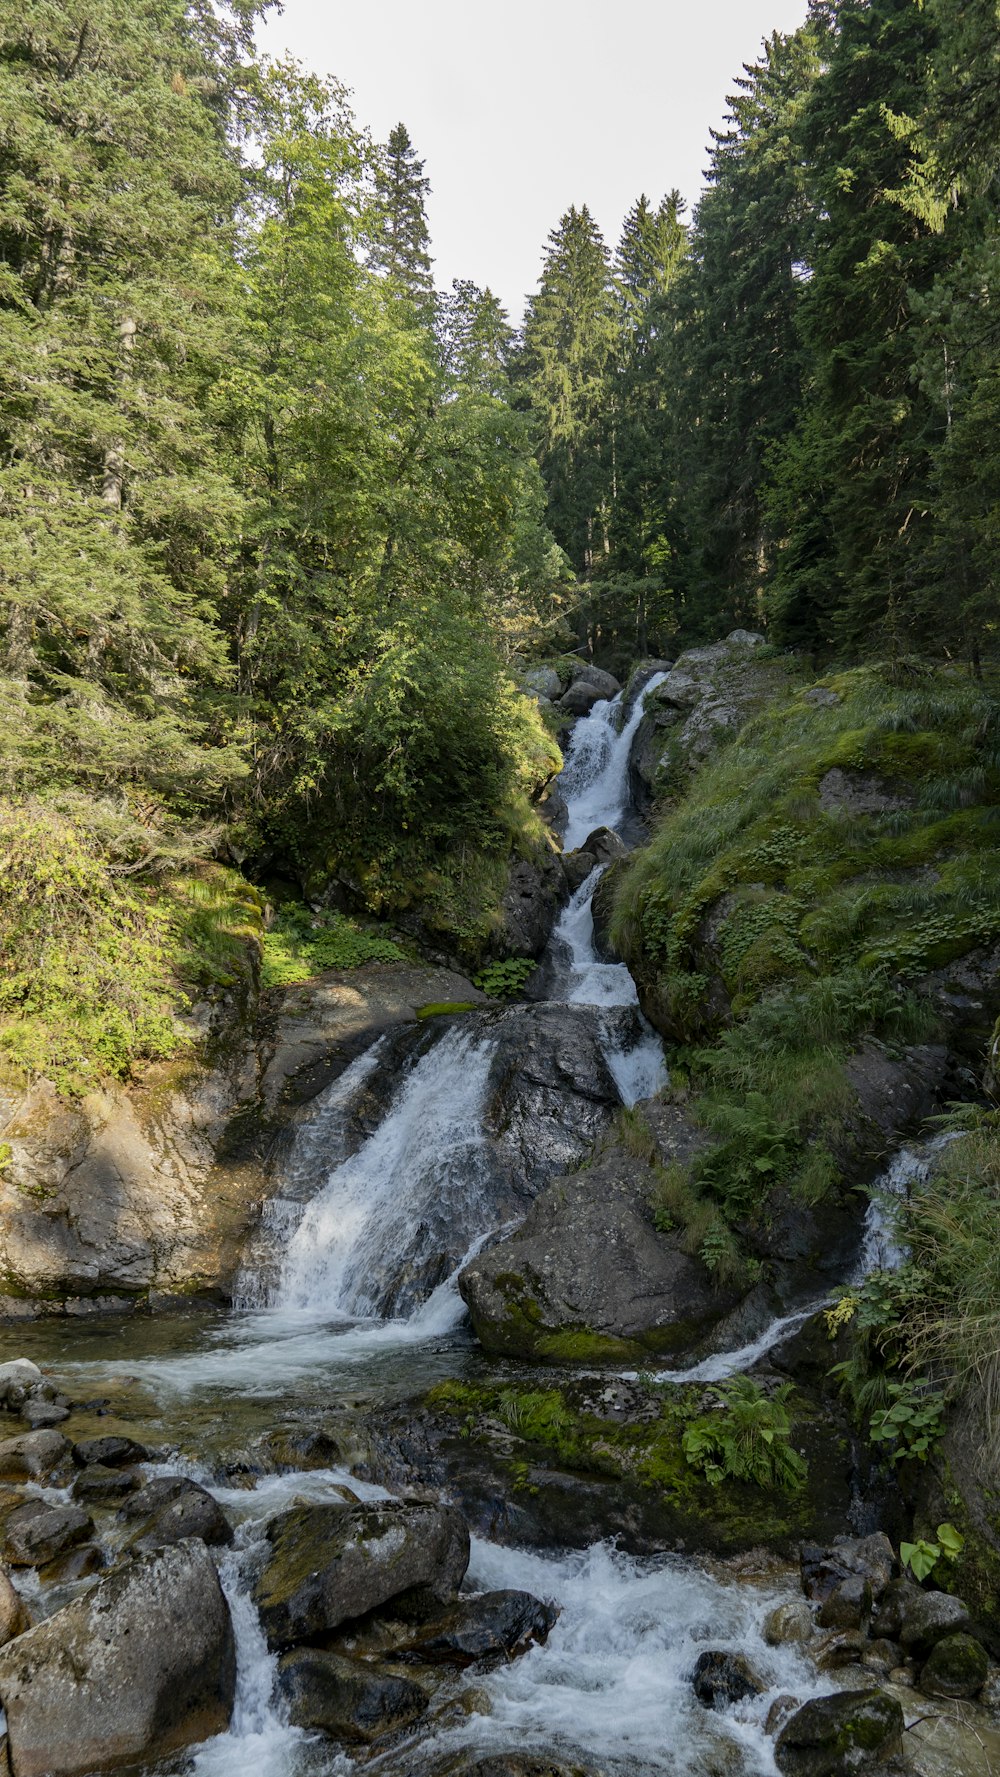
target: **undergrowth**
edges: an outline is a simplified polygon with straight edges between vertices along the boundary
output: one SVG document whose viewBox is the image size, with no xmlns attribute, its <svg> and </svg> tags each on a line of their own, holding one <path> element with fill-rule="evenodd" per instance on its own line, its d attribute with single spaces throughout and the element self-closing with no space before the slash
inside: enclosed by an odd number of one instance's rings
<svg viewBox="0 0 1000 1777">
<path fill-rule="evenodd" d="M 264 938 L 261 984 L 264 989 L 289 986 L 306 981 L 325 969 L 348 969 L 372 962 L 395 962 L 405 960 L 405 953 L 395 941 L 344 916 L 333 912 L 315 913 L 304 905 L 282 907 Z"/>
</svg>

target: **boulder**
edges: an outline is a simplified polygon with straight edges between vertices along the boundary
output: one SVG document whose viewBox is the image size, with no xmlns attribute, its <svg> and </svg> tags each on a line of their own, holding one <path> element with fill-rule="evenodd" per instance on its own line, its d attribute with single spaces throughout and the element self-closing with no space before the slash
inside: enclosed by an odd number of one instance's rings
<svg viewBox="0 0 1000 1777">
<path fill-rule="evenodd" d="M 39 1569 L 39 1579 L 46 1585 L 67 1585 L 101 1572 L 108 1564 L 104 1551 L 98 1543 L 84 1543 L 69 1549 Z"/>
<path fill-rule="evenodd" d="M 636 731 L 630 755 L 629 780 L 633 802 L 641 814 L 649 811 L 660 788 L 660 769 L 667 743 L 682 775 L 708 757 L 756 711 L 787 677 L 782 663 L 758 660 L 764 637 L 738 629 L 722 641 L 683 653 L 669 670 L 664 680 L 649 693 L 643 717 Z"/>
<path fill-rule="evenodd" d="M 814 1625 L 811 1611 L 805 1601 L 796 1599 L 787 1601 L 775 1607 L 766 1618 L 763 1628 L 763 1637 L 768 1646 L 777 1646 L 793 1643 L 804 1643 L 810 1640 L 814 1632 Z"/>
<path fill-rule="evenodd" d="M 452 1756 L 431 1768 L 427 1777 L 605 1777 L 593 1767 L 584 1767 L 574 1760 L 572 1765 L 565 1764 L 558 1755 L 503 1753 L 494 1753 L 484 1757 L 472 1752 L 456 1757 Z"/>
<path fill-rule="evenodd" d="M 700 1259 L 683 1251 L 679 1235 L 657 1231 L 650 1202 L 650 1177 L 628 1154 L 612 1148 L 584 1170 L 557 1181 L 539 1196 L 520 1228 L 479 1255 L 460 1275 L 459 1288 L 470 1310 L 474 1331 L 486 1349 L 511 1356 L 560 1359 L 684 1353 L 695 1347 L 746 1293 L 720 1287 Z"/>
<path fill-rule="evenodd" d="M 698 1657 L 692 1677 L 692 1685 L 698 1700 L 707 1708 L 722 1708 L 750 1697 L 761 1695 L 766 1688 L 754 1672 L 748 1660 L 741 1654 L 718 1650 L 707 1650 Z"/>
<path fill-rule="evenodd" d="M 810 1600 L 824 1602 L 847 1581 L 857 1578 L 868 1586 L 868 1602 L 864 1608 L 870 1608 L 871 1601 L 880 1599 L 888 1587 L 897 1566 L 892 1544 L 884 1533 L 878 1532 L 863 1538 L 838 1537 L 828 1548 L 805 1544 L 799 1553 L 803 1588 Z M 857 1624 L 826 1622 L 820 1616 L 821 1626 L 850 1627 Z M 845 1605 L 854 1594 L 849 1590 L 845 1597 Z"/>
<path fill-rule="evenodd" d="M 872 1606 L 872 1593 L 870 1583 L 861 1574 L 851 1574 L 835 1585 L 821 1604 L 817 1617 L 817 1623 L 820 1628 L 850 1630 L 859 1629 L 867 1622 Z"/>
<path fill-rule="evenodd" d="M 308 1729 L 319 1729 L 345 1742 L 370 1744 L 386 1734 L 410 1725 L 427 1710 L 430 1699 L 427 1691 L 407 1678 L 378 1670 L 335 1653 L 314 1648 L 297 1648 L 285 1654 L 279 1662 L 278 1687 L 293 1725 Z"/>
<path fill-rule="evenodd" d="M 621 1099 L 605 1058 L 603 1028 L 599 1014 L 592 1007 L 542 1004 L 512 1007 L 495 1024 L 497 1046 L 490 1068 L 483 1128 L 495 1145 L 495 1152 L 510 1181 L 512 1209 L 519 1198 L 522 1210 L 540 1189 L 565 1170 L 581 1163 L 598 1137 L 609 1128 Z"/>
<path fill-rule="evenodd" d="M 851 1777 L 901 1752 L 904 1721 L 900 1703 L 876 1690 L 848 1691 L 810 1701 L 798 1710 L 780 1731 L 775 1746 L 775 1761 L 785 1777 Z"/>
<path fill-rule="evenodd" d="M 93 1465 L 100 1465 L 105 1468 L 119 1468 L 150 1460 L 150 1453 L 144 1446 L 129 1437 L 113 1435 L 82 1440 L 73 1445 L 73 1463 L 81 1468 Z"/>
<path fill-rule="evenodd" d="M 27 1397 L 20 1410 L 21 1415 L 33 1430 L 53 1427 L 62 1423 L 69 1417 L 70 1407 L 65 1398 L 51 1399 L 44 1395 L 31 1394 Z"/>
<path fill-rule="evenodd" d="M 535 1643 L 544 1643 L 559 1614 L 555 1608 L 524 1591 L 503 1590 L 469 1598 L 462 1598 L 447 1612 L 424 1625 L 393 1653 L 393 1657 L 430 1664 L 451 1664 L 459 1667 L 513 1657 Z"/>
<path fill-rule="evenodd" d="M 594 687 L 601 699 L 610 699 L 616 696 L 622 689 L 620 682 L 610 673 L 587 662 L 581 662 L 574 665 L 571 672 L 571 686 L 586 684 Z"/>
<path fill-rule="evenodd" d="M 918 1586 L 909 1577 L 902 1577 L 890 1582 L 884 1591 L 873 1614 L 871 1629 L 873 1636 L 899 1639 L 904 1618 L 924 1595 Z"/>
<path fill-rule="evenodd" d="M 30 1626 L 30 1617 L 25 1603 L 15 1588 L 6 1570 L 0 1567 L 0 1648 L 26 1631 Z"/>
<path fill-rule="evenodd" d="M 78 1544 L 86 1542 L 94 1530 L 92 1518 L 78 1504 L 54 1505 L 35 1499 L 24 1502 L 6 1517 L 3 1528 L 3 1551 L 5 1560 L 14 1567 L 37 1567 L 50 1562 Z"/>
<path fill-rule="evenodd" d="M 553 701 L 560 696 L 562 687 L 559 675 L 553 668 L 544 665 L 527 668 L 520 675 L 520 688 L 524 694 Z"/>
<path fill-rule="evenodd" d="M 916 1591 L 916 1595 L 906 1595 L 901 1611 L 900 1641 L 907 1653 L 919 1659 L 926 1658 L 935 1644 L 946 1636 L 958 1633 L 969 1633 L 974 1627 L 966 1605 L 962 1600 L 944 1592 L 928 1592 Z"/>
<path fill-rule="evenodd" d="M 505 953 L 521 957 L 539 957 L 546 946 L 566 895 L 566 886 L 558 850 L 537 847 L 528 858 L 515 856 L 510 865 L 507 882 L 501 901 L 501 919 L 500 942 Z"/>
<path fill-rule="evenodd" d="M 918 1682 L 920 1690 L 929 1696 L 956 1699 L 973 1697 L 981 1690 L 989 1672 L 989 1658 L 981 1643 L 966 1632 L 944 1635 L 933 1647 L 921 1670 Z"/>
<path fill-rule="evenodd" d="M 270 1549 L 253 1593 L 270 1647 L 284 1648 L 328 1634 L 342 1624 L 390 1602 L 444 1604 L 455 1598 L 469 1560 L 469 1532 L 461 1515 L 451 1507 L 398 1501 L 353 1506 L 296 1505 L 270 1522 L 267 1532 Z"/>
<path fill-rule="evenodd" d="M 143 1478 L 139 1470 L 132 1468 L 110 1468 L 95 1464 L 83 1470 L 74 1480 L 71 1490 L 74 1499 L 82 1503 L 102 1506 L 117 1505 L 130 1494 L 138 1490 L 143 1484 Z"/>
<path fill-rule="evenodd" d="M 156 1477 L 125 1498 L 119 1510 L 118 1519 L 137 1526 L 132 1547 L 143 1550 L 150 1550 L 197 1537 L 210 1546 L 228 1546 L 233 1540 L 233 1530 L 221 1507 L 207 1490 L 184 1476 Z"/>
<path fill-rule="evenodd" d="M 596 686 L 586 681 L 581 680 L 574 684 L 558 699 L 556 707 L 562 712 L 573 717 L 580 717 L 588 715 L 595 704 L 605 699 L 606 694 L 601 692 Z"/>
<path fill-rule="evenodd" d="M 0 1365 L 0 1408 L 10 1411 L 17 1411 L 25 1400 L 44 1380 L 41 1370 L 28 1359 L 14 1359 Z"/>
<path fill-rule="evenodd" d="M 22 1481 L 46 1479 L 62 1462 L 70 1450 L 70 1443 L 62 1434 L 52 1429 L 42 1429 L 0 1441 L 0 1480 Z"/>
<path fill-rule="evenodd" d="M 124 1563 L 89 1592 L 0 1650 L 0 1700 L 6 1712 L 12 1766 L 18 1777 L 72 1777 L 157 1760 L 226 1729 L 231 1716 L 237 1675 L 231 1618 L 212 1559 L 202 1543 L 193 1541 Z"/>
</svg>

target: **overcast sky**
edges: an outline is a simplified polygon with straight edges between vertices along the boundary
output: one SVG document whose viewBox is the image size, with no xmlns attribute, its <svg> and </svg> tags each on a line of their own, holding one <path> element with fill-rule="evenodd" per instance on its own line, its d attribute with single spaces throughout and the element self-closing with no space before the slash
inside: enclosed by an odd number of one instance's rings
<svg viewBox="0 0 1000 1777">
<path fill-rule="evenodd" d="M 261 41 L 271 54 L 291 53 L 317 73 L 333 74 L 352 91 L 356 118 L 383 141 L 397 120 L 405 122 L 433 186 L 428 208 L 437 283 L 443 288 L 460 275 L 493 288 L 518 320 L 525 296 L 536 287 L 545 237 L 570 204 L 588 204 L 613 245 L 624 214 L 642 190 L 655 199 L 676 185 L 692 205 L 703 184 L 710 128 L 721 124 L 733 78 L 744 62 L 756 60 L 765 35 L 796 28 L 805 18 L 806 0 L 545 0 L 506 0 L 505 6 L 466 0 L 285 0 L 284 11 L 262 28 Z"/>
</svg>

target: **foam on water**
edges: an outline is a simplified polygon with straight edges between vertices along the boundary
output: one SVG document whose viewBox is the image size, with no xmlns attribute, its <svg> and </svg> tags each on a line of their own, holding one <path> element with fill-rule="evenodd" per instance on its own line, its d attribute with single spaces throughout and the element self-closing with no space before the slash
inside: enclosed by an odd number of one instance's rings
<svg viewBox="0 0 1000 1777">
<path fill-rule="evenodd" d="M 575 724 L 558 786 L 570 809 L 564 844 L 565 850 L 574 850 L 598 827 L 618 828 L 628 807 L 628 765 L 632 742 L 643 716 L 645 696 L 660 684 L 667 674 L 659 673 L 649 680 L 622 723 L 624 693 L 596 703 L 590 713 Z"/>
</svg>

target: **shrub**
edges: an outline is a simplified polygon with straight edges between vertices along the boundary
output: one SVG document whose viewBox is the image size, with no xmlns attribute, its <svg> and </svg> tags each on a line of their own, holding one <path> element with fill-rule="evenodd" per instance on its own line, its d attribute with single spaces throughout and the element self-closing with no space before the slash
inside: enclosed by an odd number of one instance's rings
<svg viewBox="0 0 1000 1777">
<path fill-rule="evenodd" d="M 788 1441 L 793 1421 L 787 1404 L 793 1385 L 783 1384 L 769 1396 L 748 1377 L 740 1376 L 707 1391 L 716 1404 L 689 1424 L 681 1437 L 685 1459 L 715 1485 L 730 1479 L 795 1491 L 802 1487 L 808 1470 L 805 1461 Z"/>
</svg>

